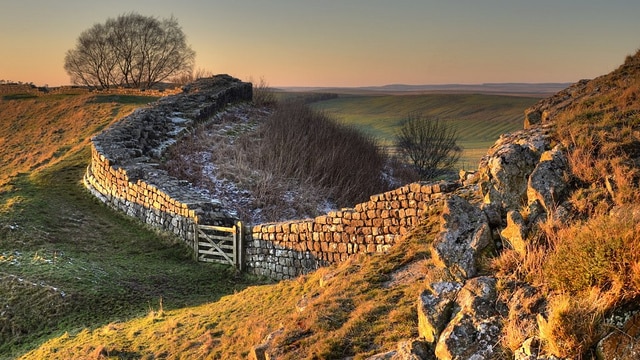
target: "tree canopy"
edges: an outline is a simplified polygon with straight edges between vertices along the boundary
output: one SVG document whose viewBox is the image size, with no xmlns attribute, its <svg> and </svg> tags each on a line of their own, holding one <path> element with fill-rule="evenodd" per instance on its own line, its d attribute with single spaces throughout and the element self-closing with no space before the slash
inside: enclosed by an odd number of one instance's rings
<svg viewBox="0 0 640 360">
<path fill-rule="evenodd" d="M 74 84 L 106 88 L 121 86 L 140 88 L 149 88 L 171 77 L 177 77 L 191 74 L 194 66 L 195 53 L 186 42 L 186 37 L 178 23 L 174 17 L 160 20 L 154 17 L 145 16 L 135 13 L 121 15 L 114 19 L 110 17 L 104 24 L 97 24 L 80 34 L 75 48 L 67 51 L 64 67 Z"/>
</svg>

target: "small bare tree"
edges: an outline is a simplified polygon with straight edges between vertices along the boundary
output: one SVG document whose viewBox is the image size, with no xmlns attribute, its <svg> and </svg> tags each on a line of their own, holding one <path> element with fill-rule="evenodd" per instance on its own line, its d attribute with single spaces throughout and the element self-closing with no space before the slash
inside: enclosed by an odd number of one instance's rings
<svg viewBox="0 0 640 360">
<path fill-rule="evenodd" d="M 462 151 L 461 147 L 457 145 L 458 134 L 456 129 L 436 118 L 432 118 L 419 114 L 408 114 L 396 136 L 396 146 L 401 155 L 409 162 L 413 165 L 423 181 L 436 178 L 452 170 L 459 158 Z"/>
</svg>

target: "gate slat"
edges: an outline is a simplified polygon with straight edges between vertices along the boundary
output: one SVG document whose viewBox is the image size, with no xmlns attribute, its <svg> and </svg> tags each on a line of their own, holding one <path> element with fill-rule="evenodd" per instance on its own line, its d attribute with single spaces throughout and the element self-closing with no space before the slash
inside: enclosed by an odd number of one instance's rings
<svg viewBox="0 0 640 360">
<path fill-rule="evenodd" d="M 195 224 L 195 231 L 194 248 L 197 261 L 227 263 L 241 269 L 241 246 L 240 242 L 242 238 L 238 231 L 242 231 L 242 223 L 238 221 L 238 224 L 231 227 L 213 226 Z"/>
</svg>

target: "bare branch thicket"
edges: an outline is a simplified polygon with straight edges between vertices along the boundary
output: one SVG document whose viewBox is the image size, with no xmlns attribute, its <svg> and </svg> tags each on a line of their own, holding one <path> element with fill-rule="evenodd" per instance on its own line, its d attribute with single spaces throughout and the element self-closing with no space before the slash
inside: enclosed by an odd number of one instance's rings
<svg viewBox="0 0 640 360">
<path fill-rule="evenodd" d="M 402 157 L 413 165 L 423 180 L 428 180 L 436 178 L 445 174 L 453 169 L 457 162 L 462 152 L 462 148 L 457 145 L 458 134 L 456 129 L 436 118 L 431 118 L 418 114 L 409 114 L 396 136 L 396 146 Z"/>
<path fill-rule="evenodd" d="M 192 74 L 195 56 L 195 52 L 187 44 L 185 35 L 174 17 L 162 20 L 133 13 L 122 15 L 115 19 L 110 18 L 103 24 L 96 24 L 91 28 L 81 33 L 77 41 L 76 47 L 66 52 L 64 67 L 74 84 L 103 88 L 118 86 L 142 88 L 150 88 L 164 80 Z"/>
<path fill-rule="evenodd" d="M 360 133 L 356 130 L 342 125 L 326 114 L 312 109 L 301 100 L 278 103 L 272 116 L 261 127 L 259 136 L 262 140 L 254 168 L 267 169 L 282 177 L 312 183 L 327 190 L 332 201 L 341 207 L 350 206 L 366 199 L 369 195 L 385 191 L 387 186 L 381 176 L 386 162 L 386 157 L 379 149 L 375 140 Z"/>
</svg>

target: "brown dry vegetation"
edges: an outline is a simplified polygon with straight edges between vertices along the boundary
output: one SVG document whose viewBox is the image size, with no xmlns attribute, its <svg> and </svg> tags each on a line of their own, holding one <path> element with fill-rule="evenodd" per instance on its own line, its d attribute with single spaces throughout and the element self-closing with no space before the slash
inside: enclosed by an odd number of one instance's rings
<svg viewBox="0 0 640 360">
<path fill-rule="evenodd" d="M 211 121 L 197 128 L 169 149 L 164 167 L 173 176 L 191 181 L 195 185 L 207 189 L 222 201 L 227 208 L 233 208 L 242 220 L 257 222 L 275 221 L 316 216 L 327 211 L 328 206 L 335 208 L 346 207 L 365 200 L 372 194 L 384 192 L 389 189 L 391 176 L 384 177 L 385 173 L 393 171 L 395 176 L 411 176 L 409 171 L 404 171 L 384 154 L 373 139 L 363 135 L 354 129 L 340 124 L 326 114 L 312 109 L 301 100 L 277 102 L 267 94 L 257 91 L 258 96 L 253 105 L 242 105 L 218 115 Z M 400 183 L 409 183 L 409 179 L 400 179 Z"/>
<path fill-rule="evenodd" d="M 640 79 L 640 53 L 629 56 L 623 65 L 612 73 L 593 80 L 571 105 L 555 118 L 557 139 L 567 151 L 574 189 L 567 204 L 572 217 L 551 215 L 530 236 L 531 244 L 524 258 L 513 251 L 506 251 L 492 263 L 505 283 L 512 281 L 529 283 L 546 295 L 546 316 L 533 317 L 535 311 L 524 312 L 506 319 L 505 345 L 513 351 L 528 337 L 540 335 L 548 352 L 561 357 L 590 358 L 596 342 L 612 324 L 606 320 L 616 312 L 636 303 L 640 296 L 640 100 Z"/>
</svg>

